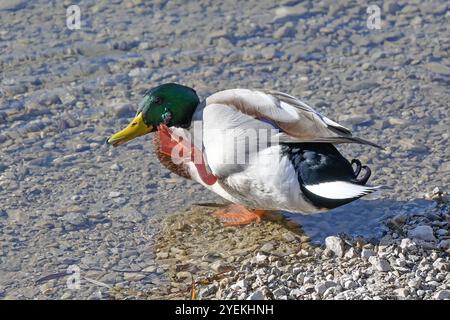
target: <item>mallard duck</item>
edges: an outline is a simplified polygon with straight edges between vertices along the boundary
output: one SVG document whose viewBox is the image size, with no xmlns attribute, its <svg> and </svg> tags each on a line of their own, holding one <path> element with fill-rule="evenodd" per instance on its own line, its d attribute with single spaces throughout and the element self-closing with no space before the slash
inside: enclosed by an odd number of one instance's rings
<svg viewBox="0 0 450 320">
<path fill-rule="evenodd" d="M 153 142 L 156 154 L 161 163 L 173 172 L 183 177 L 194 180 L 233 204 L 215 213 L 228 225 L 245 224 L 259 219 L 268 211 L 284 211 L 307 214 L 326 211 L 353 201 L 375 191 L 378 187 L 365 186 L 372 172 L 357 159 L 348 162 L 334 146 L 343 143 L 356 143 L 379 147 L 375 143 L 353 136 L 350 130 L 322 115 L 300 100 L 288 94 L 270 90 L 228 89 L 213 94 L 201 102 L 194 89 L 176 83 L 167 83 L 148 90 L 139 106 L 135 117 L 127 127 L 109 138 L 108 143 L 116 147 L 144 134 L 155 132 Z"/>
</svg>

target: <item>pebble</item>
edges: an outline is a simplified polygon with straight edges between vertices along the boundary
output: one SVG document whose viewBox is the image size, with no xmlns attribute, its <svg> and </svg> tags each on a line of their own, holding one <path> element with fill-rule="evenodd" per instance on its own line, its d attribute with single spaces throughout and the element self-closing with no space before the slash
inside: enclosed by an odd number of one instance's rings
<svg viewBox="0 0 450 320">
<path fill-rule="evenodd" d="M 408 238 L 405 238 L 401 240 L 400 247 L 401 248 L 404 250 L 415 251 L 417 249 L 417 245 L 412 240 Z"/>
<path fill-rule="evenodd" d="M 113 111 L 116 116 L 120 118 L 125 117 L 130 118 L 128 117 L 132 117 L 134 112 L 135 112 L 135 108 L 130 104 L 126 103 L 122 104 L 120 104 L 113 106 Z"/>
<path fill-rule="evenodd" d="M 296 30 L 293 23 L 289 21 L 281 27 L 276 30 L 273 35 L 274 38 L 276 39 L 280 39 L 286 37 L 291 37 L 295 35 L 296 31 Z"/>
<path fill-rule="evenodd" d="M 43 148 L 48 149 L 50 150 L 55 148 L 55 143 L 53 142 L 46 142 L 43 146 Z"/>
<path fill-rule="evenodd" d="M 219 273 L 224 272 L 228 267 L 228 265 L 221 260 L 217 260 L 211 264 L 211 269 L 216 272 Z"/>
<path fill-rule="evenodd" d="M 344 284 L 344 288 L 348 290 L 354 289 L 354 288 L 358 287 L 358 285 L 355 281 L 351 280 L 347 280 Z"/>
<path fill-rule="evenodd" d="M 339 238 L 334 236 L 330 236 L 325 239 L 325 244 L 327 249 L 331 250 L 337 257 L 342 257 L 344 253 L 344 245 L 343 241 Z"/>
<path fill-rule="evenodd" d="M 376 253 L 376 252 L 370 249 L 363 248 L 361 254 L 361 258 L 368 260 L 370 257 L 378 255 Z"/>
<path fill-rule="evenodd" d="M 113 191 L 109 193 L 108 197 L 111 198 L 117 198 L 121 196 L 122 195 L 121 192 Z"/>
<path fill-rule="evenodd" d="M 443 240 L 439 242 L 438 247 L 438 248 L 446 250 L 449 250 L 450 248 L 450 239 L 445 239 L 447 240 Z"/>
<path fill-rule="evenodd" d="M 192 279 L 193 277 L 191 273 L 186 271 L 181 271 L 176 274 L 178 280 L 184 280 L 190 282 L 192 282 Z"/>
<path fill-rule="evenodd" d="M 86 224 L 88 220 L 86 218 L 82 213 L 74 212 L 70 212 L 63 216 L 63 220 L 68 223 L 75 226 L 80 227 Z"/>
<path fill-rule="evenodd" d="M 323 295 L 328 289 L 336 286 L 337 285 L 335 282 L 331 281 L 327 281 L 320 283 L 315 286 L 315 292 L 319 294 L 319 295 Z"/>
<path fill-rule="evenodd" d="M 145 274 L 138 273 L 134 273 L 128 272 L 124 274 L 124 280 L 127 281 L 139 281 L 145 278 Z"/>
<path fill-rule="evenodd" d="M 268 259 L 269 258 L 265 255 L 261 254 L 257 254 L 256 257 L 256 263 L 260 264 L 265 263 Z"/>
<path fill-rule="evenodd" d="M 416 279 L 412 279 L 408 281 L 408 286 L 411 288 L 417 289 L 420 288 L 421 284 L 421 279 L 419 278 L 414 278 Z"/>
<path fill-rule="evenodd" d="M 409 294 L 409 290 L 406 288 L 398 288 L 400 289 L 395 289 L 394 291 L 399 297 L 406 298 Z"/>
<path fill-rule="evenodd" d="M 361 81 L 353 85 L 347 89 L 348 92 L 352 92 L 369 91 L 379 86 L 380 85 L 376 82 L 372 81 Z"/>
<path fill-rule="evenodd" d="M 425 68 L 432 72 L 444 75 L 450 75 L 450 67 L 444 65 L 436 62 L 432 62 L 425 65 Z"/>
<path fill-rule="evenodd" d="M 435 299 L 442 300 L 450 300 L 450 290 L 442 290 L 438 292 L 435 295 Z"/>
<path fill-rule="evenodd" d="M 301 285 L 305 282 L 304 281 L 305 278 L 303 274 L 299 273 L 296 277 L 296 282 L 300 285 Z"/>
<path fill-rule="evenodd" d="M 156 258 L 159 259 L 167 259 L 169 256 L 168 252 L 160 252 L 156 254 Z"/>
<path fill-rule="evenodd" d="M 375 256 L 370 256 L 368 260 L 377 271 L 383 272 L 387 272 L 391 270 L 391 267 L 389 263 L 386 259 Z"/>
<path fill-rule="evenodd" d="M 356 257 L 357 257 L 357 253 L 355 248 L 352 247 L 345 253 L 344 257 L 348 259 L 352 259 Z"/>
<path fill-rule="evenodd" d="M 151 75 L 152 72 L 151 69 L 147 68 L 134 68 L 136 69 L 132 69 L 128 74 L 129 77 L 146 77 L 150 75 Z"/>
<path fill-rule="evenodd" d="M 156 272 L 157 269 L 156 266 L 152 265 L 153 266 L 149 266 L 141 270 L 144 272 L 149 272 L 151 273 Z"/>
<path fill-rule="evenodd" d="M 122 170 L 122 166 L 118 165 L 120 164 L 115 163 L 114 164 L 110 166 L 110 169 L 114 171 L 120 171 Z"/>
<path fill-rule="evenodd" d="M 201 299 L 206 299 L 217 291 L 217 286 L 213 284 L 211 284 L 201 289 L 198 296 L 200 300 Z"/>
<path fill-rule="evenodd" d="M 270 243 L 265 243 L 260 249 L 260 251 L 268 253 L 270 253 L 274 250 L 274 246 L 273 243 L 272 243 L 268 242 Z"/>
<path fill-rule="evenodd" d="M 261 52 L 262 57 L 267 60 L 272 60 L 274 57 L 276 53 L 276 49 L 272 47 L 265 47 Z"/>
<path fill-rule="evenodd" d="M 283 288 L 278 288 L 273 291 L 273 295 L 275 299 L 279 299 L 283 300 L 287 299 L 287 291 Z"/>
<path fill-rule="evenodd" d="M 262 290 L 257 290 L 255 291 L 248 296 L 247 300 L 265 300 L 264 293 L 263 294 Z"/>
<path fill-rule="evenodd" d="M 433 233 L 433 229 L 430 226 L 426 225 L 422 225 L 416 227 L 409 232 L 408 231 L 408 235 L 410 238 L 423 240 L 426 241 L 432 241 L 436 240 L 436 239 Z"/>
</svg>

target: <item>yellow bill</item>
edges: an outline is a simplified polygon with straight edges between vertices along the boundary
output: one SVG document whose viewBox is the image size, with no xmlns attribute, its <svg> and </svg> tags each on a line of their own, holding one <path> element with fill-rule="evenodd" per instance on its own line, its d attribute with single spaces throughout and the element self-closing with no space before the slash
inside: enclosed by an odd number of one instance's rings
<svg viewBox="0 0 450 320">
<path fill-rule="evenodd" d="M 119 145 L 123 144 L 135 138 L 146 134 L 151 132 L 153 128 L 152 126 L 147 126 L 144 122 L 143 115 L 141 111 L 131 122 L 127 127 L 120 131 L 114 134 L 109 138 L 107 142 L 115 147 Z"/>
</svg>

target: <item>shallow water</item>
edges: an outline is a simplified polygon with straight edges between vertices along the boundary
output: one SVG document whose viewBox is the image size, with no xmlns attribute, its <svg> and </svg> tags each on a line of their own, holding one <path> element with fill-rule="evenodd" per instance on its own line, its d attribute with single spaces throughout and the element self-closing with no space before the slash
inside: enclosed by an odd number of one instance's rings
<svg viewBox="0 0 450 320">
<path fill-rule="evenodd" d="M 304 232 L 311 238 L 314 243 L 323 244 L 326 237 L 336 235 L 342 234 L 355 237 L 359 237 L 370 240 L 376 243 L 382 238 L 386 230 L 384 223 L 388 219 L 400 214 L 412 215 L 415 214 L 424 214 L 429 210 L 436 207 L 436 202 L 420 199 L 409 201 L 397 201 L 386 199 L 377 199 L 373 200 L 359 200 L 341 207 L 336 208 L 328 212 L 311 215 L 301 215 L 285 213 L 286 218 L 300 224 Z"/>
</svg>

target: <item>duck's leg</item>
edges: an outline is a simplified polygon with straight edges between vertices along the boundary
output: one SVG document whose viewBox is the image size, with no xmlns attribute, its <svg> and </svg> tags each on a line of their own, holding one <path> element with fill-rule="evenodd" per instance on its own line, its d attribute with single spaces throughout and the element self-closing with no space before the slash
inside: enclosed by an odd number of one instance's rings
<svg viewBox="0 0 450 320">
<path fill-rule="evenodd" d="M 228 226 L 245 225 L 250 223 L 254 221 L 259 222 L 263 216 L 267 211 L 258 209 L 254 210 L 250 210 L 241 205 L 236 204 L 232 204 L 223 209 L 217 210 L 219 211 L 214 212 L 214 215 L 219 218 L 224 225 Z"/>
</svg>

